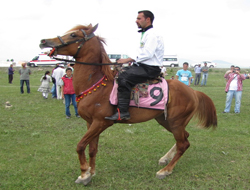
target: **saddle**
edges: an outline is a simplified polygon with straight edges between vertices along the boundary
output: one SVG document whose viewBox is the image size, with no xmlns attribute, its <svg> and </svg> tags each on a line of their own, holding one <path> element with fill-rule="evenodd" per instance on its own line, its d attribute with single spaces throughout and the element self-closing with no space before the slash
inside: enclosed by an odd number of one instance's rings
<svg viewBox="0 0 250 190">
<path fill-rule="evenodd" d="M 138 84 L 132 89 L 130 99 L 130 103 L 129 105 L 133 107 L 137 107 L 153 109 L 161 110 L 165 110 L 165 107 L 168 102 L 168 86 L 167 81 L 159 76 L 160 77 L 154 78 L 156 79 L 149 80 L 144 83 L 140 83 Z M 111 92 L 110 97 L 110 103 L 113 105 L 117 105 L 118 101 L 117 95 L 118 91 L 118 86 L 117 82 L 118 74 L 117 74 L 114 81 L 114 86 Z M 121 68 L 122 70 L 127 68 Z"/>
<path fill-rule="evenodd" d="M 140 83 L 134 86 L 136 87 L 132 88 L 130 99 L 130 100 L 134 100 L 135 104 L 138 105 L 139 105 L 140 98 L 148 98 L 149 94 L 148 89 L 149 85 L 156 84 L 158 84 L 163 81 L 162 80 L 161 78 L 155 78 L 157 79 L 153 79 L 146 81 L 148 82 L 142 83 Z"/>
<path fill-rule="evenodd" d="M 162 82 L 163 76 L 161 75 L 153 79 L 147 80 L 146 82 L 137 84 L 134 88 L 132 88 L 130 99 L 134 101 L 136 105 L 139 105 L 140 98 L 148 98 L 149 95 L 148 90 L 149 85 L 156 84 Z M 120 73 L 125 72 L 127 67 L 123 67 L 119 65 L 114 68 L 118 71 L 115 77 L 116 84 Z"/>
</svg>

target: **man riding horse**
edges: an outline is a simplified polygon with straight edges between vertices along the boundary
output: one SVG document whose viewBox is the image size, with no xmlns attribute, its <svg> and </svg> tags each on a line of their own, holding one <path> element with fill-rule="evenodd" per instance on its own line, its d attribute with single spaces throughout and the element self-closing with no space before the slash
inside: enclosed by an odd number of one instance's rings
<svg viewBox="0 0 250 190">
<path fill-rule="evenodd" d="M 138 49 L 138 56 L 134 59 L 130 58 L 124 59 L 120 59 L 116 62 L 121 63 L 135 62 L 134 64 L 126 70 L 119 74 L 118 81 L 118 105 L 117 110 L 115 114 L 109 117 L 105 117 L 105 119 L 112 120 L 130 120 L 130 115 L 128 111 L 130 101 L 130 97 L 131 91 L 134 86 L 139 83 L 145 82 L 150 79 L 153 79 L 159 76 L 161 72 L 160 66 L 162 66 L 162 62 L 164 53 L 164 43 L 162 37 L 157 34 L 153 28 L 153 24 L 154 16 L 152 12 L 146 10 L 144 11 L 139 11 L 136 21 L 137 27 L 142 29 L 137 32 L 141 32 L 141 37 L 140 46 Z"/>
</svg>

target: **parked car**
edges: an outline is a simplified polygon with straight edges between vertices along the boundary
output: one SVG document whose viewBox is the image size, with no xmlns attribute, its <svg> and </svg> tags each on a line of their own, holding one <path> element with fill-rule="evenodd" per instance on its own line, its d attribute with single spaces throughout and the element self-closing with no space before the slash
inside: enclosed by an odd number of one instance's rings
<svg viewBox="0 0 250 190">
<path fill-rule="evenodd" d="M 117 53 L 119 54 L 108 54 L 108 56 L 111 62 L 115 63 L 117 60 L 122 59 L 127 59 L 128 57 L 128 55 L 126 54 L 121 54 Z M 124 66 L 122 67 L 126 67 L 130 65 L 127 63 L 122 65 Z"/>
<path fill-rule="evenodd" d="M 120 59 L 124 59 L 128 58 L 128 55 L 124 54 L 108 54 L 108 56 L 111 61 L 111 62 L 115 62 Z"/>
<path fill-rule="evenodd" d="M 177 55 L 164 55 L 163 60 L 163 66 L 166 67 L 179 67 L 179 64 Z"/>
<path fill-rule="evenodd" d="M 206 62 L 208 67 L 211 68 L 213 68 L 217 66 L 217 64 L 213 62 L 209 61 L 202 61 L 203 62 L 196 63 L 192 63 L 191 66 L 192 67 L 198 66 L 198 64 L 201 64 L 201 67 L 205 65 L 203 64 Z"/>
<path fill-rule="evenodd" d="M 67 62 L 61 61 L 56 60 L 50 57 L 45 53 L 42 53 L 37 56 L 35 56 L 32 60 L 27 63 L 27 66 L 33 67 L 42 66 L 55 66 L 57 64 L 62 64 L 67 65 Z M 62 57 L 58 57 L 60 58 L 69 59 L 63 56 L 60 56 Z"/>
</svg>

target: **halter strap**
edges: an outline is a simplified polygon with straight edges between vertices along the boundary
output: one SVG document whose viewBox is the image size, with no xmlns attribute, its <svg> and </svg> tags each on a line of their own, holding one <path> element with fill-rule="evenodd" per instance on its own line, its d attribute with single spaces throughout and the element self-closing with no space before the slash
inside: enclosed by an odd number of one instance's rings
<svg viewBox="0 0 250 190">
<path fill-rule="evenodd" d="M 92 32 L 89 36 L 88 36 L 84 30 L 82 28 L 81 30 L 84 35 L 84 38 L 82 39 L 84 39 L 80 45 L 79 44 L 76 54 L 72 57 L 76 58 L 80 50 L 84 44 L 84 43 L 90 39 L 95 36 Z"/>
<path fill-rule="evenodd" d="M 68 42 L 64 42 L 62 38 L 60 37 L 62 36 L 57 36 L 60 41 L 62 44 L 59 45 L 54 47 L 53 50 L 54 48 L 53 52 L 60 48 L 74 43 L 78 43 L 81 42 L 80 46 L 79 44 L 76 54 L 72 57 L 76 58 L 80 50 L 86 41 L 87 41 L 95 36 L 95 35 L 96 34 L 92 33 L 89 35 L 87 35 L 85 31 L 83 29 L 79 30 L 83 33 L 84 37 L 80 39 L 74 41 Z M 53 54 L 52 51 L 49 55 L 51 56 Z"/>
<path fill-rule="evenodd" d="M 63 45 L 67 45 L 66 44 L 60 36 L 57 36 Z"/>
</svg>

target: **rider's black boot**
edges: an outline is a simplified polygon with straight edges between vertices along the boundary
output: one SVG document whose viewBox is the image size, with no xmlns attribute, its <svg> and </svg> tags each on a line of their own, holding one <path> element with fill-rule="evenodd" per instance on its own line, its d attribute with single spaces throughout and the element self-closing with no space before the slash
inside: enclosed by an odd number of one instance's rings
<svg viewBox="0 0 250 190">
<path fill-rule="evenodd" d="M 105 117 L 105 119 L 112 120 L 128 120 L 130 119 L 130 115 L 128 111 L 130 99 L 129 99 L 125 96 L 123 96 L 127 93 L 118 93 L 118 103 L 117 112 L 113 115 L 109 117 Z"/>
</svg>

